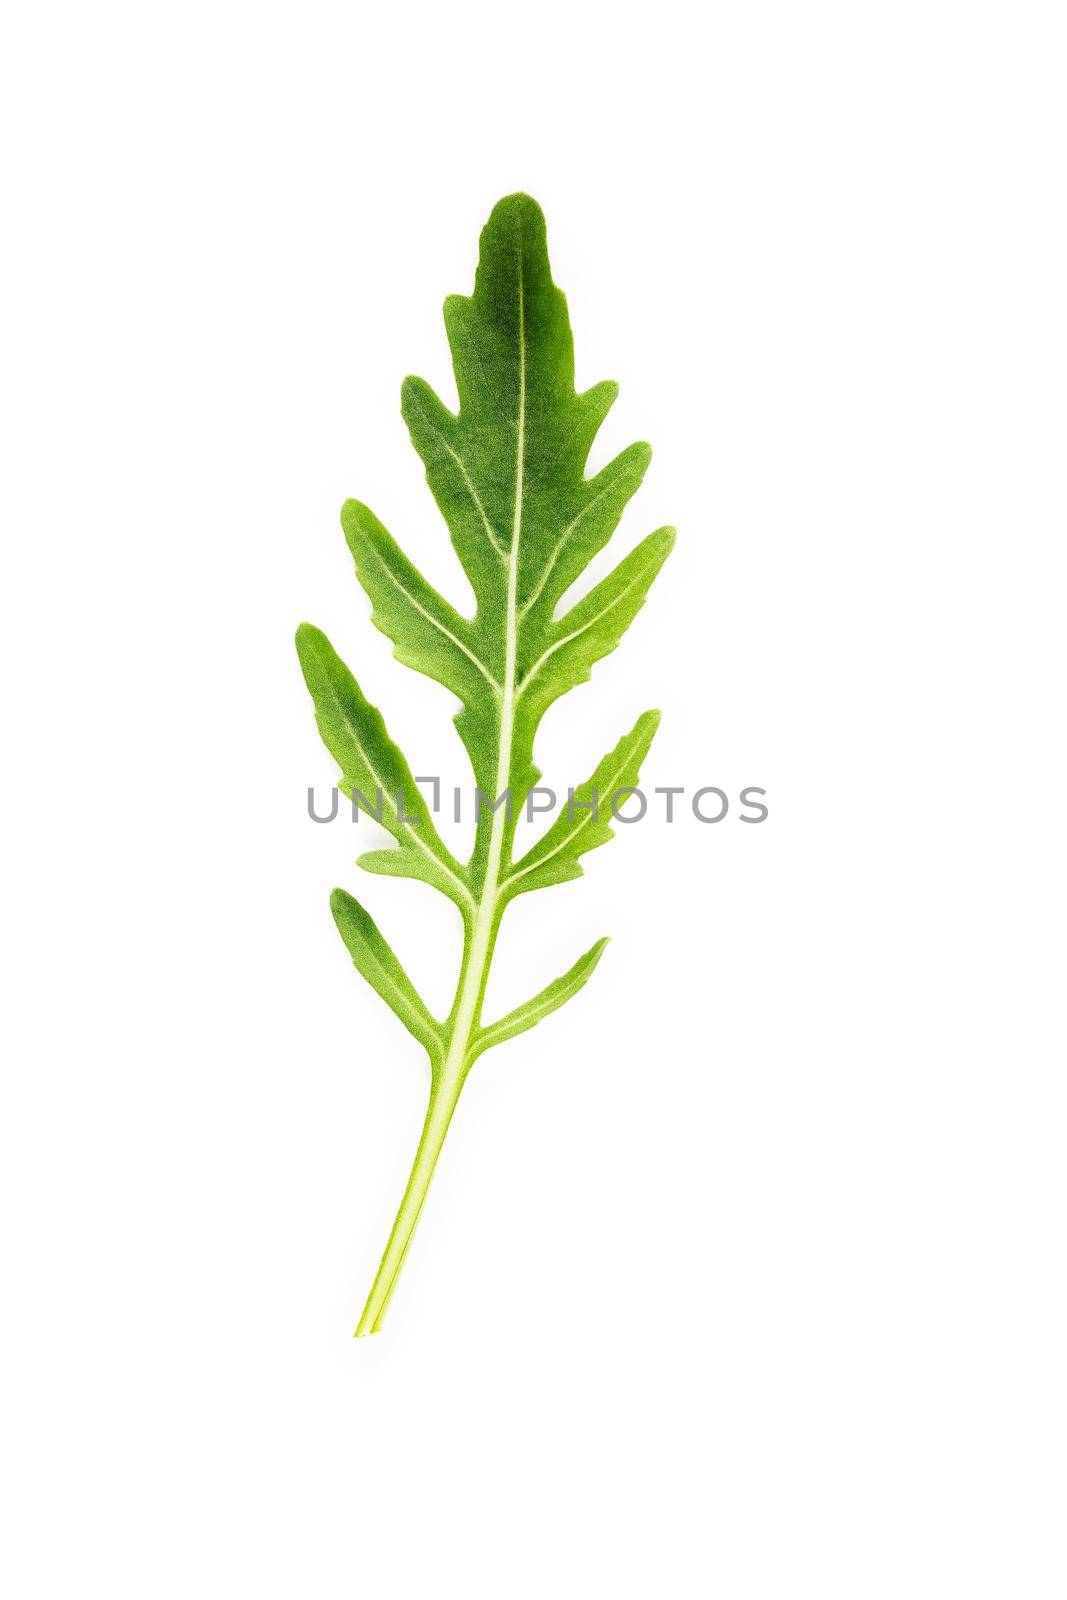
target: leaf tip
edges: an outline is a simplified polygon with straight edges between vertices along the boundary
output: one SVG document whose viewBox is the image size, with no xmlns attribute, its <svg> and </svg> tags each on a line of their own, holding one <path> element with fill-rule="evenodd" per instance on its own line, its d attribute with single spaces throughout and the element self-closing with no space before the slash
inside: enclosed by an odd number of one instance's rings
<svg viewBox="0 0 1067 1600">
<path fill-rule="evenodd" d="M 324 637 L 319 629 L 307 621 L 302 621 L 297 627 L 294 637 L 295 646 L 301 662 L 305 662 L 319 643 Z"/>
<path fill-rule="evenodd" d="M 340 521 L 347 545 L 358 566 L 361 549 L 386 535 L 386 531 L 371 509 L 365 503 L 353 498 L 347 498 L 341 508 Z"/>
<path fill-rule="evenodd" d="M 620 386 L 616 380 L 602 380 L 583 392 L 580 397 L 581 401 L 600 413 L 601 417 L 605 416 L 618 397 L 620 390 Z"/>
<path fill-rule="evenodd" d="M 349 935 L 356 931 L 360 936 L 366 937 L 368 929 L 374 930 L 373 922 L 362 904 L 353 896 L 342 888 L 334 887 L 329 898 L 329 907 L 338 930 L 348 945 Z"/>
<path fill-rule="evenodd" d="M 547 233 L 544 215 L 538 203 L 529 195 L 520 191 L 503 197 L 493 208 L 482 230 L 479 243 L 479 260 L 475 283 L 475 301 L 487 294 L 492 298 L 496 292 L 493 286 L 505 271 L 510 275 L 516 254 L 522 258 L 530 275 L 551 283 L 547 249 Z"/>
<path fill-rule="evenodd" d="M 503 197 L 494 205 L 486 225 L 487 230 L 495 225 L 534 222 L 544 227 L 544 214 L 538 202 L 525 191 L 516 191 Z"/>
</svg>

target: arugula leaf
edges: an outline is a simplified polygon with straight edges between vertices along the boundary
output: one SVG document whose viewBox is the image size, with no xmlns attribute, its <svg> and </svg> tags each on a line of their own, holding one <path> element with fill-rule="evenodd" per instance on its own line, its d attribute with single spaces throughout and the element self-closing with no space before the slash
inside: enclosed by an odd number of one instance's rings
<svg viewBox="0 0 1067 1600">
<path fill-rule="evenodd" d="M 587 982 L 608 941 L 602 939 L 565 974 L 496 1024 L 481 1021 L 489 968 L 505 906 L 517 895 L 581 875 L 580 856 L 611 838 L 612 796 L 637 784 L 660 714 L 647 711 L 574 794 L 573 802 L 519 862 L 513 862 L 514 831 L 526 796 L 538 777 L 534 740 L 544 712 L 620 642 L 674 543 L 674 529 L 664 527 L 646 538 L 568 611 L 556 616 L 571 586 L 610 538 L 650 462 L 649 446 L 632 444 L 591 479 L 584 473 L 591 445 L 618 392 L 611 382 L 576 392 L 572 340 L 565 299 L 551 278 L 542 212 L 529 197 L 517 193 L 498 203 L 482 233 L 473 295 L 448 297 L 443 308 L 460 404 L 453 414 L 421 379 L 409 377 L 402 386 L 402 415 L 475 596 L 475 616 L 464 617 L 428 583 L 373 512 L 355 499 L 344 504 L 341 523 L 377 627 L 392 640 L 396 659 L 446 686 L 461 701 L 455 722 L 483 795 L 471 858 L 462 866 L 442 842 L 407 762 L 324 635 L 305 624 L 298 632 L 298 651 L 324 741 L 341 767 L 341 787 L 395 835 L 397 849 L 368 851 L 358 862 L 367 871 L 420 878 L 451 898 L 463 914 L 464 946 L 453 1007 L 443 1024 L 433 1018 L 366 910 L 339 889 L 330 903 L 354 964 L 426 1049 L 432 1062 L 430 1101 L 412 1173 L 356 1334 L 379 1331 L 466 1074 L 479 1054 L 529 1028 L 570 999 Z"/>
</svg>

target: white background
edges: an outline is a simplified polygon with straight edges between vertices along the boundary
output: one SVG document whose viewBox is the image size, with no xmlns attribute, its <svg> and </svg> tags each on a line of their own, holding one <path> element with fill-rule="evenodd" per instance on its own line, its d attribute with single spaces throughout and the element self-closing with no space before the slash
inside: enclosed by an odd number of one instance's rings
<svg viewBox="0 0 1067 1600">
<path fill-rule="evenodd" d="M 678 1596 L 738 1600 L 1060 1600 L 1067 1591 L 1064 1231 L 1063 460 L 1067 359 L 1062 8 L 1024 4 L 659 5 L 652 7 L 39 6 L 8 23 L 4 51 L 4 569 L 6 1056 L 2 1141 L 5 1592 L 15 1600 L 89 1595 L 274 1600 Z M 622 648 L 547 719 L 540 751 L 548 782 L 579 780 L 646 705 L 664 710 L 649 782 L 768 788 L 765 826 L 643 823 L 592 857 L 584 880 L 521 902 L 506 922 L 489 1006 L 513 1005 L 607 931 L 614 938 L 592 984 L 563 1013 L 481 1062 L 468 1086 L 383 1336 L 350 1339 L 408 1169 L 427 1087 L 421 1054 L 350 967 L 325 905 L 335 882 L 362 894 L 435 1006 L 446 1006 L 459 949 L 453 913 L 424 888 L 356 872 L 357 830 L 308 821 L 305 790 L 336 775 L 315 733 L 290 638 L 302 616 L 326 627 L 420 771 L 465 776 L 446 693 L 399 666 L 369 622 L 336 519 L 345 496 L 363 497 L 457 601 L 463 584 L 397 411 L 401 376 L 416 370 L 450 394 L 440 302 L 472 282 L 478 231 L 495 199 L 521 187 L 539 198 L 576 332 L 579 383 L 622 382 L 595 460 L 647 436 L 657 457 L 601 572 L 646 530 L 675 521 L 679 545 Z"/>
</svg>

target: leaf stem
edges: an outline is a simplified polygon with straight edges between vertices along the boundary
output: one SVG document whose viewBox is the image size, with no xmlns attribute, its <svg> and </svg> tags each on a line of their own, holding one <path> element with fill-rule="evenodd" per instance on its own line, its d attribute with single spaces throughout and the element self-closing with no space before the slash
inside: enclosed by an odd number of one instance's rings
<svg viewBox="0 0 1067 1600">
<path fill-rule="evenodd" d="M 379 1332 L 424 1203 L 429 1186 L 462 1085 L 461 1075 L 447 1090 L 443 1081 L 434 1085 L 410 1177 L 382 1259 L 356 1331 L 356 1338 Z"/>
<path fill-rule="evenodd" d="M 362 1337 L 380 1330 L 419 1217 L 470 1063 L 470 1044 L 479 1022 L 497 928 L 499 924 L 496 882 L 485 885 L 465 947 L 446 1054 L 439 1073 L 433 1075 L 428 1109 L 409 1180 L 355 1336 Z"/>
</svg>

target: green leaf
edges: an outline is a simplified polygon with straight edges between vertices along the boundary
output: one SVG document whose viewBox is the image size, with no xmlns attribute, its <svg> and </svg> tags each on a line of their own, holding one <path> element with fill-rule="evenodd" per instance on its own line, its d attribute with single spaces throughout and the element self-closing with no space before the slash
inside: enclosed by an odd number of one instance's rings
<svg viewBox="0 0 1067 1600">
<path fill-rule="evenodd" d="M 514 867 L 503 887 L 510 897 L 582 876 L 578 857 L 612 839 L 612 798 L 638 785 L 641 767 L 661 718 L 659 711 L 647 711 L 596 768 L 590 779 L 578 786 L 549 829 Z"/>
<path fill-rule="evenodd" d="M 472 1045 L 471 1060 L 486 1050 L 533 1027 L 543 1018 L 563 1005 L 585 985 L 596 966 L 609 940 L 606 936 L 596 942 L 567 972 L 547 986 L 535 996 L 493 1024 L 480 1030 Z"/>
<path fill-rule="evenodd" d="M 431 1015 L 395 954 L 364 907 L 351 895 L 340 889 L 334 889 L 330 899 L 330 905 L 337 927 L 358 971 L 377 991 L 413 1036 L 426 1050 L 436 1071 L 443 1054 L 441 1026 Z"/>
<path fill-rule="evenodd" d="M 618 391 L 611 381 L 577 392 L 567 302 L 551 277 L 542 212 L 528 196 L 515 194 L 496 205 L 482 233 L 472 295 L 448 297 L 443 311 L 460 405 L 455 413 L 418 377 L 404 379 L 400 409 L 475 600 L 468 617 L 427 581 L 373 511 L 357 500 L 346 501 L 341 522 L 377 628 L 391 640 L 397 660 L 442 684 L 460 701 L 455 723 L 470 760 L 476 785 L 490 803 L 479 808 L 471 857 L 462 867 L 442 842 L 403 756 L 322 634 L 302 628 L 297 643 L 324 740 L 340 765 L 346 793 L 386 794 L 384 821 L 399 847 L 361 854 L 358 864 L 371 873 L 419 877 L 447 894 L 463 912 L 464 940 L 451 1015 L 437 1027 L 365 912 L 340 900 L 354 961 L 413 1030 L 440 1041 L 430 1103 L 412 1174 L 358 1330 L 377 1332 L 393 1291 L 462 1083 L 477 1054 L 529 1027 L 578 991 L 599 959 L 604 940 L 525 1006 L 488 1028 L 481 1016 L 490 965 L 506 907 L 517 895 L 580 875 L 579 856 L 611 837 L 610 796 L 635 784 L 659 717 L 647 712 L 576 793 L 578 807 L 598 790 L 605 810 L 564 812 L 517 864 L 513 859 L 515 830 L 528 789 L 539 777 L 533 745 L 548 705 L 590 676 L 593 665 L 615 648 L 640 609 L 675 540 L 670 527 L 650 534 L 569 609 L 566 596 L 592 560 L 608 543 L 650 463 L 648 444 L 631 444 L 591 478 L 586 473 L 589 451 Z"/>
</svg>

